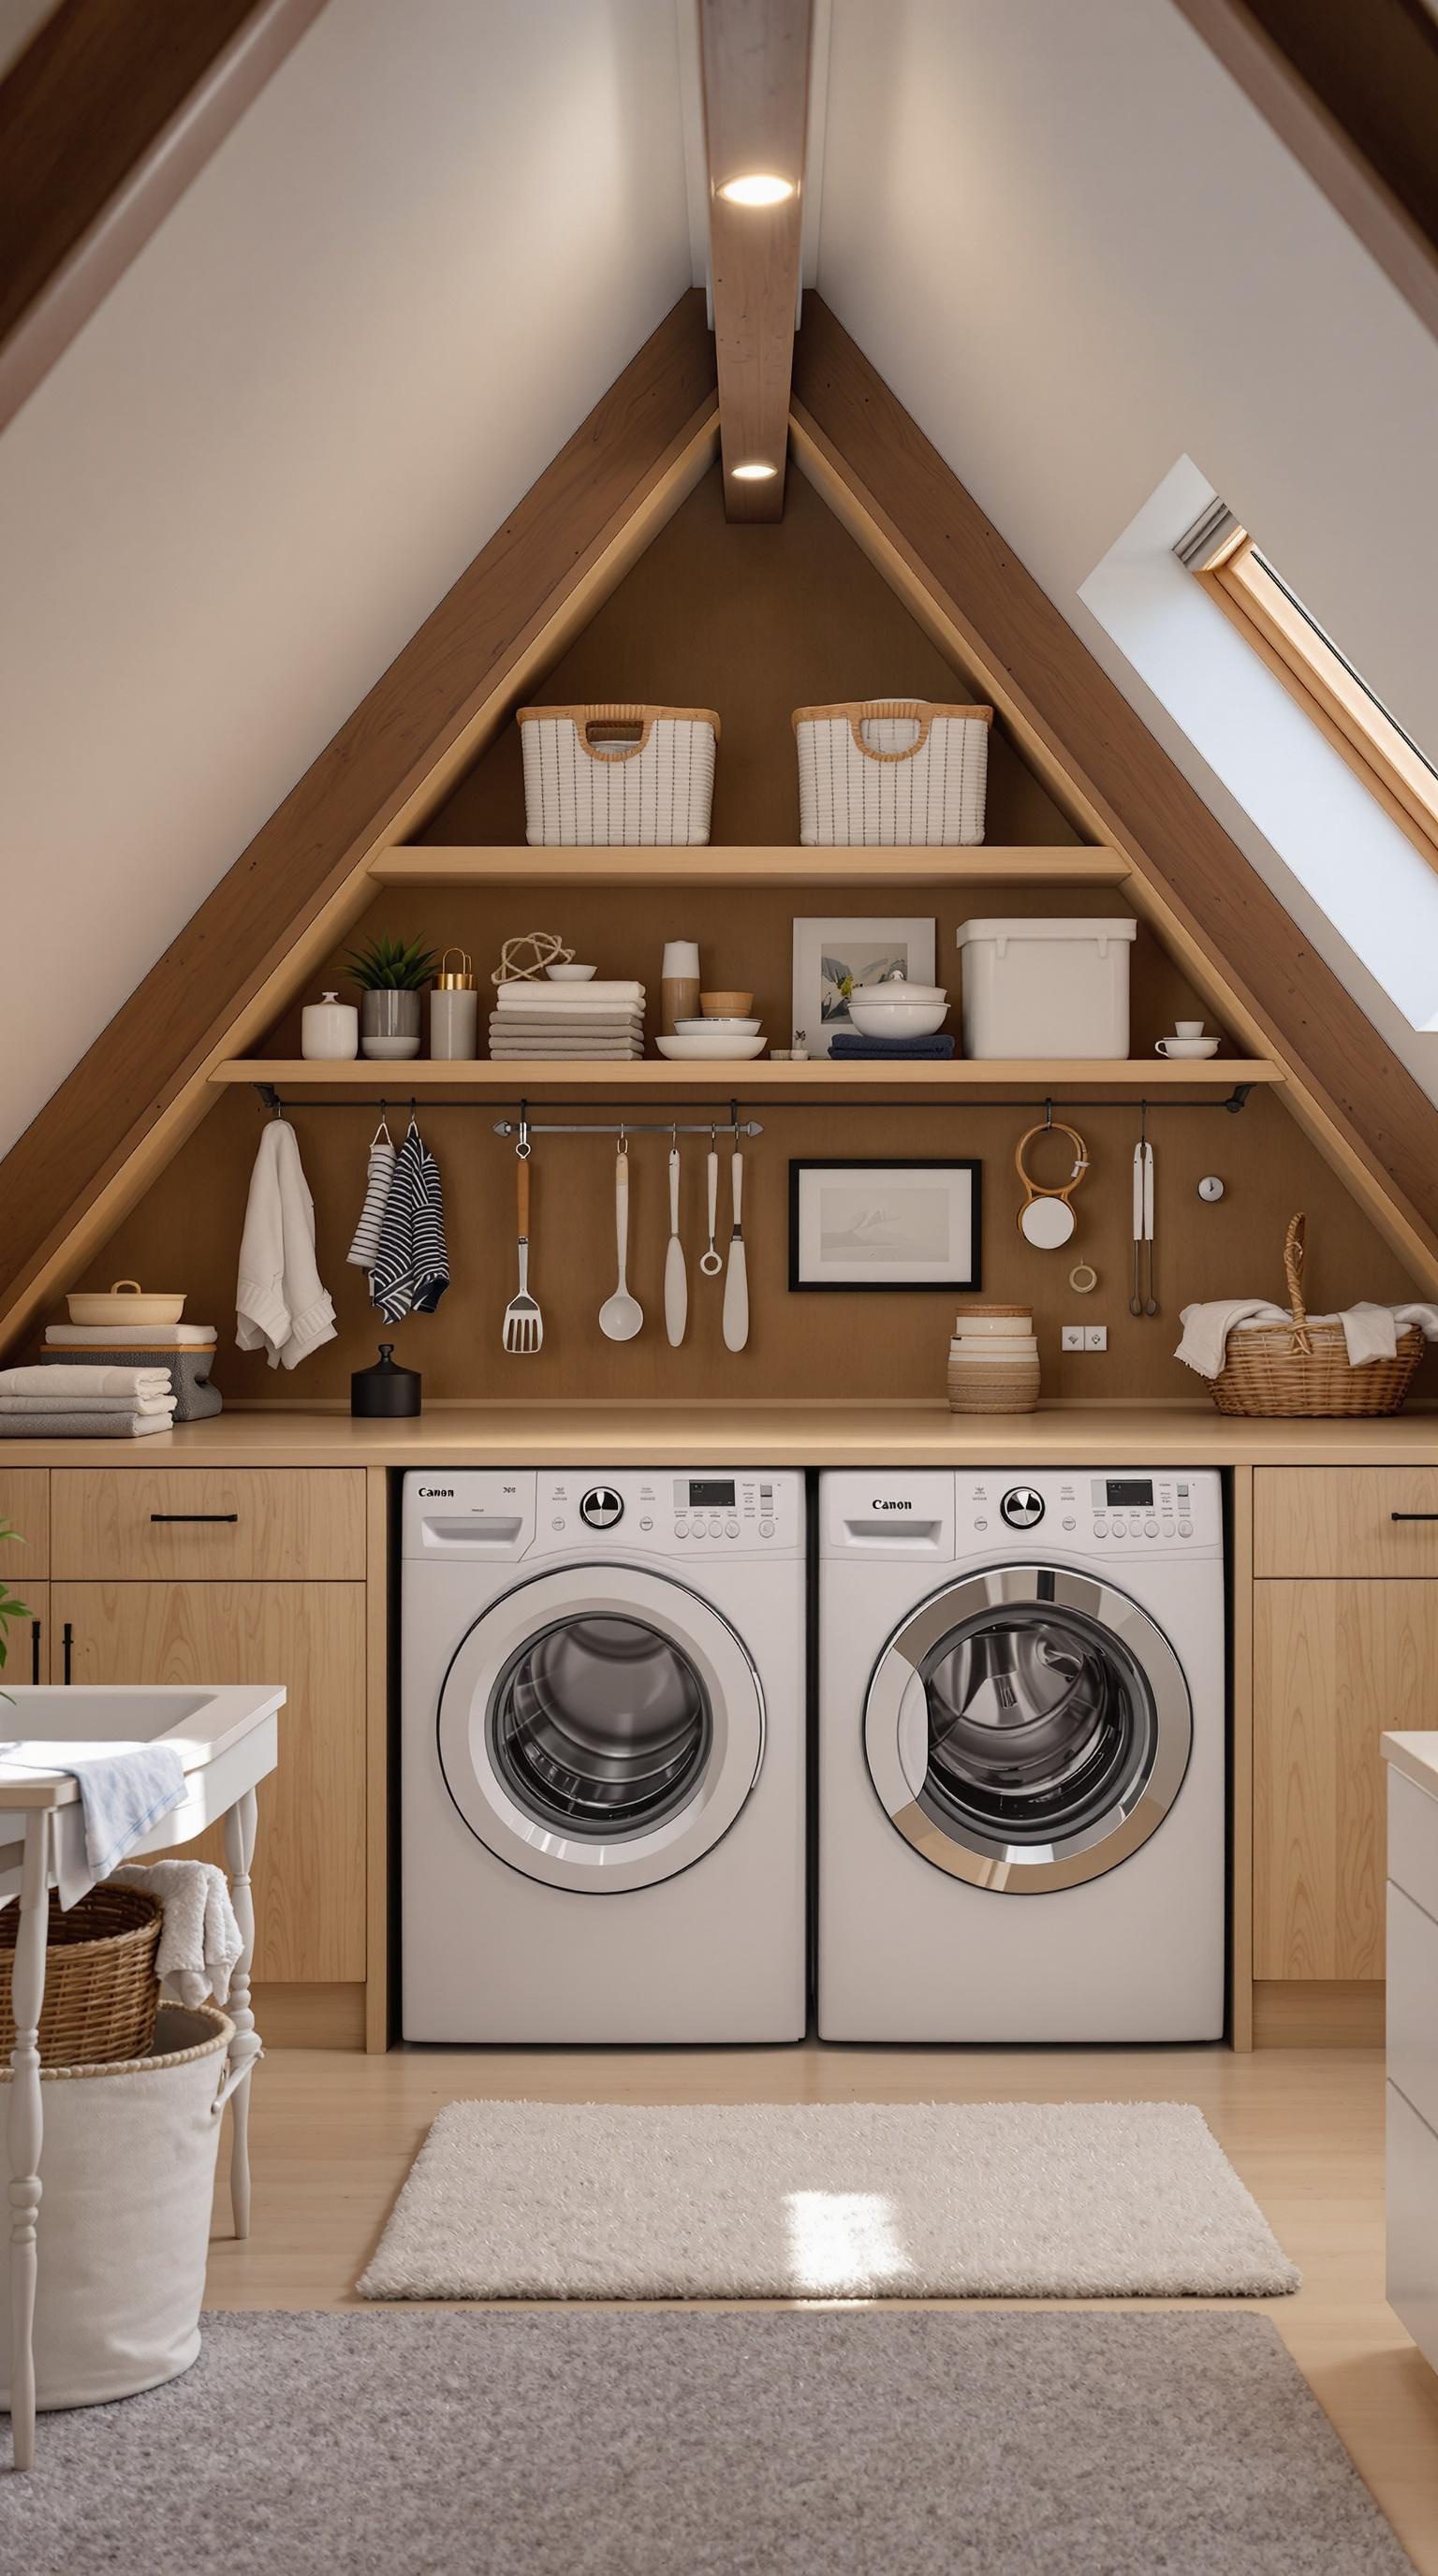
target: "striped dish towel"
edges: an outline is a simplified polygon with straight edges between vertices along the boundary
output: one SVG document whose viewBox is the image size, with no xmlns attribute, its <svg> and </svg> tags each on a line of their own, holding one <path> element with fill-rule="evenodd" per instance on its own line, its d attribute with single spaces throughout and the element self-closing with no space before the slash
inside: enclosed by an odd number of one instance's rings
<svg viewBox="0 0 1438 2576">
<path fill-rule="evenodd" d="M 371 1281 L 371 1301 L 387 1322 L 397 1323 L 408 1313 L 434 1312 L 450 1281 L 444 1226 L 442 1186 L 438 1167 L 413 1121 L 397 1153 Z"/>
<path fill-rule="evenodd" d="M 370 1145 L 364 1202 L 347 1259 L 349 1264 L 372 1271 L 376 1262 L 383 1221 L 395 1170 L 396 1151 L 386 1129 L 381 1129 Z"/>
</svg>

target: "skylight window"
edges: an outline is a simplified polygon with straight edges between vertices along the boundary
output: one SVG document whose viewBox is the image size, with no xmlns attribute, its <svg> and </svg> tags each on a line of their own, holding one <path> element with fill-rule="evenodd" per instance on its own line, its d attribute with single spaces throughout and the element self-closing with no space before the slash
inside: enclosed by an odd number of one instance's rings
<svg viewBox="0 0 1438 2576">
<path fill-rule="evenodd" d="M 1431 865 L 1438 871 L 1438 768 L 1392 714 L 1225 505 L 1215 501 L 1174 550 Z"/>
</svg>

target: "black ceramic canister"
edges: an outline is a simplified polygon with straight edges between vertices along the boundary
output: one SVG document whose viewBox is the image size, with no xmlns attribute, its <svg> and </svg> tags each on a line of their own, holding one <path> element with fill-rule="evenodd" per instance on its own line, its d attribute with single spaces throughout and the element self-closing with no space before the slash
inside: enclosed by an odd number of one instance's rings
<svg viewBox="0 0 1438 2576">
<path fill-rule="evenodd" d="M 370 1367 L 351 1373 L 351 1416 L 366 1418 L 390 1418 L 419 1416 L 421 1409 L 422 1379 L 420 1373 L 396 1364 L 393 1358 L 394 1344 L 380 1344 L 378 1361 Z"/>
</svg>

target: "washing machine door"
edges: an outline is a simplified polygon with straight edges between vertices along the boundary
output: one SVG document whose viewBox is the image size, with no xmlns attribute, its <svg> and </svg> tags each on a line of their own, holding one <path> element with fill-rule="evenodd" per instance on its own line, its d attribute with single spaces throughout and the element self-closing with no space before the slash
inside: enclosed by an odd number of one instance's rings
<svg viewBox="0 0 1438 2576">
<path fill-rule="evenodd" d="M 758 1674 L 737 1632 L 717 1610 L 676 1580 L 638 1568 L 612 1566 L 554 1569 L 517 1585 L 475 1621 L 453 1658 L 441 1690 L 437 1724 L 439 1757 L 448 1790 L 465 1824 L 495 1856 L 542 1883 L 595 1894 L 635 1889 L 673 1877 L 710 1851 L 738 1817 L 758 1777 L 764 1746 L 764 1705 Z"/>
<path fill-rule="evenodd" d="M 1192 1705 L 1183 1671 L 1168 1640 L 1138 1604 L 1109 1583 L 1058 1568 L 1028 1565 L 991 1569 L 950 1585 L 909 1616 L 884 1648 L 872 1677 L 864 1718 L 867 1759 L 877 1793 L 896 1828 L 924 1859 L 973 1885 L 1012 1895 L 1075 1887 L 1120 1865 L 1158 1829 L 1182 1786 L 1192 1747 Z"/>
</svg>

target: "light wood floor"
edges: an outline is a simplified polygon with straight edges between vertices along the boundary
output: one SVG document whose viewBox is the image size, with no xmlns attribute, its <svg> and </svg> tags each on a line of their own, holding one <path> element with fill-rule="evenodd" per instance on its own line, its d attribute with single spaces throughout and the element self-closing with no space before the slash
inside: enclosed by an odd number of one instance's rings
<svg viewBox="0 0 1438 2576">
<path fill-rule="evenodd" d="M 397 2051 L 385 2057 L 277 2051 L 257 2072 L 253 2114 L 254 2234 L 244 2247 L 218 2237 L 212 2250 L 207 2300 L 217 2307 L 345 2307 L 427 2124 L 448 2100 L 469 2097 L 672 2102 L 755 2100 L 1181 2099 L 1197 2103 L 1305 2278 L 1297 2296 L 1264 2304 L 1421 2573 L 1438 2576 L 1438 2384 L 1383 2300 L 1383 2062 L 1378 2052 L 1267 2051 L 1241 2058 L 1222 2050 L 961 2053 L 806 2046 L 766 2051 L 544 2052 Z"/>
</svg>

